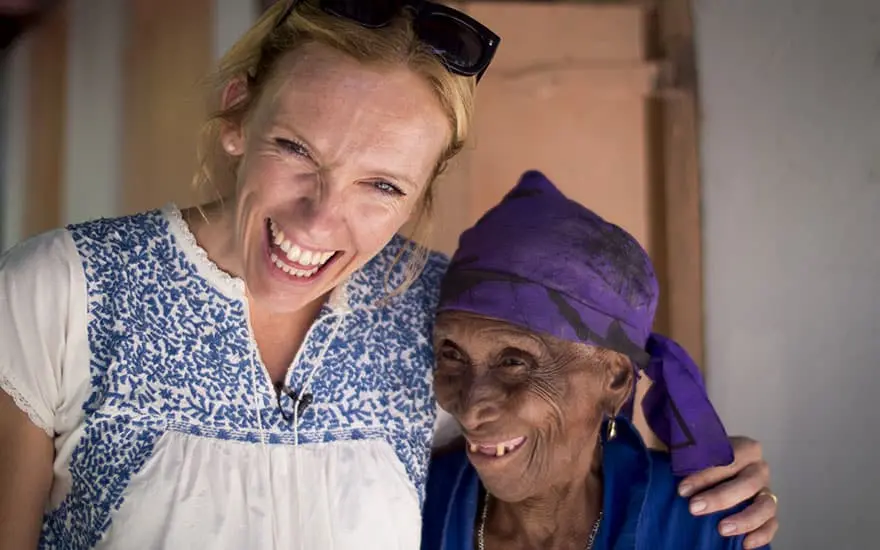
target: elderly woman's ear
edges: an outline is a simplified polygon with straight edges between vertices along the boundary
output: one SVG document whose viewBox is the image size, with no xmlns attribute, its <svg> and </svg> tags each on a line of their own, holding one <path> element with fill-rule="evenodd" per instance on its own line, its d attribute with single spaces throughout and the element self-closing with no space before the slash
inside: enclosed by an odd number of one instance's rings
<svg viewBox="0 0 880 550">
<path fill-rule="evenodd" d="M 605 407 L 605 412 L 611 416 L 616 416 L 630 397 L 634 389 L 634 371 L 630 360 L 621 354 L 610 351 L 604 361 L 605 367 L 605 379 L 604 383 L 606 400 Z"/>
</svg>

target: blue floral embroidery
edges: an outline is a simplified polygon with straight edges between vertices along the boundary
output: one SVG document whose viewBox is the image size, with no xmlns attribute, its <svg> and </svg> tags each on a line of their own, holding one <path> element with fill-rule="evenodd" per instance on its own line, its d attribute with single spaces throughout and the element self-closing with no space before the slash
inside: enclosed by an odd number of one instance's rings
<svg viewBox="0 0 880 550">
<path fill-rule="evenodd" d="M 218 439 L 291 446 L 296 438 L 290 422 L 284 419 L 249 338 L 244 301 L 226 295 L 201 277 L 172 235 L 167 219 L 159 212 L 87 223 L 69 227 L 83 262 L 89 301 L 92 394 L 85 403 L 85 432 L 71 459 L 72 488 L 62 504 L 45 517 L 41 543 L 42 548 L 91 548 L 110 527 L 112 512 L 121 507 L 124 489 L 149 458 L 156 440 L 169 430 Z M 423 499 L 434 419 L 434 405 L 431 389 L 432 354 L 430 332 L 446 258 L 432 254 L 422 275 L 408 291 L 381 304 L 386 294 L 386 276 L 390 271 L 392 284 L 403 277 L 403 265 L 393 262 L 406 241 L 396 237 L 379 256 L 354 275 L 347 285 L 349 309 L 323 308 L 289 375 L 288 385 L 299 389 L 314 369 L 309 389 L 315 401 L 305 412 L 296 435 L 300 443 L 383 438 L 394 448 L 418 493 Z"/>
</svg>

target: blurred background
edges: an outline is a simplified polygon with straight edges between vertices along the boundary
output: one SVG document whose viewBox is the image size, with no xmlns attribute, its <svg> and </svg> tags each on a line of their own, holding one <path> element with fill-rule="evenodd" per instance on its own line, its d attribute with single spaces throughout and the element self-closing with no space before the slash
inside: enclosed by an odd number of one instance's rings
<svg viewBox="0 0 880 550">
<path fill-rule="evenodd" d="M 512 186 L 523 169 L 540 168 L 575 198 L 630 230 L 652 252 L 665 292 L 657 327 L 682 342 L 704 365 L 710 393 L 732 433 L 747 434 L 762 441 L 780 499 L 782 528 L 775 549 L 873 549 L 875 515 L 880 509 L 880 409 L 874 405 L 880 390 L 880 4 L 876 0 L 610 0 L 589 2 L 456 2 L 503 37 L 499 55 L 479 87 L 477 124 L 472 142 L 441 181 L 432 246 L 451 253 L 459 233 Z M 206 112 L 201 80 L 212 65 L 270 2 L 255 0 L 0 0 L 0 250 L 57 225 L 150 209 L 172 201 L 186 207 L 200 199 L 190 184 L 195 165 L 195 137 Z"/>
</svg>

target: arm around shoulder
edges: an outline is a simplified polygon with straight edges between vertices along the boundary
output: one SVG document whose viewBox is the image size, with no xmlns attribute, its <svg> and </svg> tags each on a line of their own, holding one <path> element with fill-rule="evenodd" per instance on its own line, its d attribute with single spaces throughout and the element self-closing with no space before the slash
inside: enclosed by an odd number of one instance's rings
<svg viewBox="0 0 880 550">
<path fill-rule="evenodd" d="M 84 276 L 73 244 L 66 231 L 55 231 L 28 240 L 0 256 L 0 520 L 0 550 L 15 548 L 33 548 L 37 546 L 42 518 L 51 486 L 53 474 L 55 411 L 61 399 L 61 382 L 71 310 L 84 307 Z"/>
</svg>

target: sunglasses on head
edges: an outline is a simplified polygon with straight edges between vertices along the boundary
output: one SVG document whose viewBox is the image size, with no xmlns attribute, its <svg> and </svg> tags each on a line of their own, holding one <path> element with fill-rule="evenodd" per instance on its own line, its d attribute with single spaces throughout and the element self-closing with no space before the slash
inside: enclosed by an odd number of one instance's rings
<svg viewBox="0 0 880 550">
<path fill-rule="evenodd" d="M 478 83 L 490 64 L 500 41 L 500 37 L 474 19 L 459 11 L 439 3 L 423 0 L 315 0 L 315 5 L 325 13 L 352 21 L 366 28 L 380 28 L 388 25 L 404 9 L 413 10 L 413 24 L 414 32 L 422 42 L 431 48 L 450 72 L 464 76 L 475 76 Z M 276 29 L 283 24 L 295 9 L 303 0 L 287 0 L 287 5 L 275 25 Z"/>
</svg>

